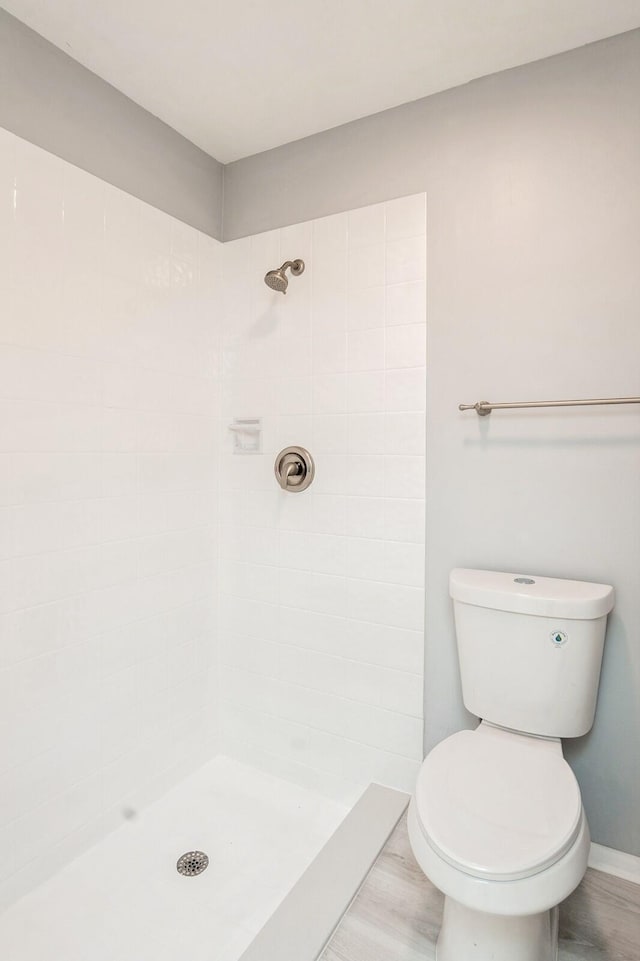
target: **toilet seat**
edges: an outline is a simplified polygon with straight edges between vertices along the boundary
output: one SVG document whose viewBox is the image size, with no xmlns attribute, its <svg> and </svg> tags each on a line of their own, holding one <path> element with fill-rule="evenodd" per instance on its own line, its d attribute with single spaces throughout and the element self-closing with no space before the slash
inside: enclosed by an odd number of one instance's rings
<svg viewBox="0 0 640 961">
<path fill-rule="evenodd" d="M 437 745 L 425 759 L 418 777 L 415 796 L 417 822 L 427 842 L 440 857 L 464 873 L 485 880 L 510 881 L 529 877 L 542 871 L 560 859 L 576 841 L 582 822 L 582 805 L 579 787 L 571 769 L 562 756 L 560 743 L 504 730 L 483 722 L 475 731 L 461 731 Z"/>
</svg>

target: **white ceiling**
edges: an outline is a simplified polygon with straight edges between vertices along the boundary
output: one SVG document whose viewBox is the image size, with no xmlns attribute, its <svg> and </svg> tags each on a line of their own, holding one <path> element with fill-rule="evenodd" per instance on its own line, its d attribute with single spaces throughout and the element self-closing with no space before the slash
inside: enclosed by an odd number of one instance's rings
<svg viewBox="0 0 640 961">
<path fill-rule="evenodd" d="M 219 160 L 225 163 L 504 69 L 541 58 L 640 26 L 640 0 L 268 0 L 242 0 L 237 3 L 207 0 L 1 0 L 7 10 Z"/>
</svg>

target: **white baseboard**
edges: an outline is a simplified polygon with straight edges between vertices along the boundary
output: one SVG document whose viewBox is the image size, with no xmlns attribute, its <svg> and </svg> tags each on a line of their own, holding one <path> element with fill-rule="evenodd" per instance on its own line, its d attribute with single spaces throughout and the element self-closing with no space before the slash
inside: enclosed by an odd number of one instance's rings
<svg viewBox="0 0 640 961">
<path fill-rule="evenodd" d="M 625 853 L 596 843 L 592 843 L 588 863 L 589 867 L 635 883 L 640 885 L 640 857 Z"/>
</svg>

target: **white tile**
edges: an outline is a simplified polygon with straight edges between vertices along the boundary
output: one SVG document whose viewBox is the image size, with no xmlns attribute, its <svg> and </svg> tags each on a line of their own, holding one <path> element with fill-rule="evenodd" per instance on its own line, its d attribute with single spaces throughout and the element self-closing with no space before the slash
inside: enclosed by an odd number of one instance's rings
<svg viewBox="0 0 640 961">
<path fill-rule="evenodd" d="M 425 506 L 423 501 L 416 500 L 387 498 L 384 503 L 384 537 L 390 541 L 402 541 L 418 543 L 424 543 L 425 535 Z"/>
<path fill-rule="evenodd" d="M 280 627 L 282 643 L 330 654 L 365 664 L 376 664 L 416 674 L 422 675 L 424 640 L 422 633 L 365 621 L 355 620 L 298 609 L 283 608 Z"/>
<path fill-rule="evenodd" d="M 419 325 L 389 327 L 386 332 L 386 368 L 424 367 L 426 359 L 426 332 L 424 327 Z"/>
<path fill-rule="evenodd" d="M 424 455 L 426 444 L 426 433 L 425 414 L 418 412 L 405 412 L 401 413 L 385 413 L 385 452 L 389 454 Z"/>
<path fill-rule="evenodd" d="M 390 201 L 385 204 L 386 222 L 386 239 L 389 241 L 426 234 L 426 197 L 423 193 Z"/>
<path fill-rule="evenodd" d="M 379 370 L 384 369 L 385 347 L 385 331 L 381 329 L 371 329 L 369 330 L 358 330 L 350 331 L 347 336 L 348 358 L 348 368 L 350 372 L 372 370 Z"/>
<path fill-rule="evenodd" d="M 347 364 L 347 336 L 344 332 L 321 328 L 314 331 L 313 340 L 313 368 L 314 374 L 318 374 L 345 371 Z"/>
<path fill-rule="evenodd" d="M 347 546 L 345 537 L 324 534 L 281 531 L 279 539 L 279 562 L 281 568 L 297 569 L 307 571 L 313 571 L 325 574 L 340 575 L 346 574 L 346 564 Z"/>
<path fill-rule="evenodd" d="M 277 414 L 308 414 L 312 412 L 312 383 L 309 377 L 281 377 L 276 380 L 277 408 Z M 269 412 L 266 406 L 258 404 L 256 409 L 261 409 L 265 414 Z M 273 384 L 269 384 L 270 389 L 273 393 Z"/>
<path fill-rule="evenodd" d="M 385 625 L 417 631 L 423 630 L 424 614 L 424 592 L 419 588 L 396 584 L 381 583 L 362 579 L 349 579 L 348 584 L 348 615 L 358 620 L 366 620 Z"/>
<path fill-rule="evenodd" d="M 313 424 L 314 438 L 314 451 L 322 453 L 346 453 L 348 448 L 347 430 L 348 420 L 344 414 L 317 414 L 314 418 Z"/>
<path fill-rule="evenodd" d="M 384 458 L 385 488 L 385 496 L 389 498 L 396 498 L 400 497 L 424 500 L 425 494 L 425 457 L 417 455 L 390 455 Z"/>
<path fill-rule="evenodd" d="M 348 284 L 350 289 L 364 288 L 378 286 L 385 282 L 385 245 L 381 243 L 376 243 L 368 246 L 357 247 L 349 250 L 348 277 Z M 400 269 L 396 267 L 392 255 L 399 256 L 394 247 L 389 257 L 396 272 Z M 394 282 L 401 282 L 402 279 Z"/>
<path fill-rule="evenodd" d="M 424 411 L 426 406 L 426 368 L 421 367 L 387 370 L 385 380 L 385 410 L 390 411 Z"/>
<path fill-rule="evenodd" d="M 360 330 L 380 328 L 385 326 L 386 297 L 386 288 L 382 286 L 374 286 L 364 288 L 350 289 L 348 293 L 347 316 L 347 329 L 352 330 Z"/>
<path fill-rule="evenodd" d="M 100 503 L 97 499 L 56 503 L 46 503 L 23 505 L 13 509 L 13 527 L 14 549 L 16 554 L 30 554 L 44 551 L 61 550 L 99 542 L 101 536 Z"/>
<path fill-rule="evenodd" d="M 350 252 L 353 248 L 384 242 L 385 236 L 385 204 L 378 204 L 353 210 L 348 213 L 348 240 Z"/>
<path fill-rule="evenodd" d="M 30 813 L 15 820 L 13 828 L 17 855 L 21 861 L 27 862 L 37 856 L 38 852 L 55 844 L 97 815 L 100 809 L 100 786 L 98 778 L 91 778 L 75 787 L 65 794 L 45 803 Z"/>
<path fill-rule="evenodd" d="M 12 731 L 4 724 L 0 747 L 4 763 L 33 763 L 29 776 L 34 807 L 27 831 L 40 845 L 34 867 L 22 872 L 27 887 L 43 876 L 37 865 L 60 865 L 93 830 L 72 812 L 85 803 L 79 794 L 56 807 L 53 802 L 89 772 L 100 773 L 109 757 L 130 751 L 143 722 L 167 733 L 165 767 L 177 743 L 168 726 L 181 716 L 182 706 L 141 681 L 119 712 L 106 712 L 101 750 L 95 691 L 99 671 L 122 672 L 143 658 L 154 662 L 167 644 L 165 678 L 170 666 L 179 687 L 196 677 L 189 699 L 181 697 L 192 713 L 202 711 L 205 696 L 195 663 L 208 665 L 207 643 L 213 647 L 214 620 L 197 625 L 191 612 L 194 601 L 217 593 L 211 531 L 217 516 L 217 460 L 212 451 L 218 435 L 219 384 L 209 375 L 222 325 L 221 302 L 207 302 L 220 279 L 219 253 L 198 232 L 33 146 L 16 140 L 15 169 L 18 224 L 13 213 L 13 175 L 0 164 L 0 236 L 12 235 L 14 280 L 23 286 L 11 295 L 16 324 L 15 345 L 0 347 L 0 372 L 4 447 L 12 449 L 2 474 L 3 557 L 18 554 L 2 581 L 2 678 L 13 677 L 13 690 L 39 706 Z M 110 779 L 110 801 L 117 804 L 127 779 Z M 289 353 L 297 363 L 303 350 L 297 329 Z M 59 750 L 57 788 L 53 790 L 53 750 Z M 311 411 L 311 387 L 298 413 Z M 303 226 L 297 235 L 301 242 L 311 233 Z M 37 272 L 37 289 L 28 284 Z"/>
<path fill-rule="evenodd" d="M 384 581 L 420 588 L 424 588 L 424 579 L 425 557 L 424 545 L 419 543 L 405 543 L 390 541 L 385 543 L 384 558 Z"/>
<path fill-rule="evenodd" d="M 341 495 L 346 493 L 347 485 L 347 476 L 344 453 L 323 453 L 319 452 L 315 458 L 316 472 L 313 484 L 315 495 Z M 299 500 L 299 511 L 304 511 L 304 494 L 309 493 L 304 491 Z"/>
<path fill-rule="evenodd" d="M 138 449 L 139 420 L 130 410 L 115 408 L 102 408 L 101 445 L 103 451 L 115 451 L 132 452 Z"/>
<path fill-rule="evenodd" d="M 348 414 L 348 451 L 352 454 L 382 454 L 386 452 L 386 415 L 379 413 L 367 413 L 363 414 Z"/>
<path fill-rule="evenodd" d="M 380 371 L 371 372 L 350 372 L 347 379 L 347 409 L 351 412 L 372 412 L 384 410 L 385 400 L 385 373 Z"/>
<path fill-rule="evenodd" d="M 346 247 L 347 240 L 348 214 L 341 213 L 314 220 L 312 224 L 313 248 L 315 257 L 319 251 L 326 247 L 336 247 L 340 250 Z"/>
<path fill-rule="evenodd" d="M 400 284 L 423 280 L 426 274 L 426 240 L 424 236 L 414 237 L 389 241 L 386 245 L 386 284 L 391 285 Z"/>
<path fill-rule="evenodd" d="M 394 326 L 425 323 L 426 319 L 426 285 L 424 281 L 415 281 L 410 283 L 403 283 L 386 287 L 386 326 Z"/>
<path fill-rule="evenodd" d="M 348 560 L 347 573 L 350 578 L 359 578 L 380 581 L 385 580 L 386 567 L 385 554 L 385 542 L 381 540 L 375 540 L 370 537 L 355 538 L 348 538 Z"/>
<path fill-rule="evenodd" d="M 282 569 L 280 582 L 281 602 L 285 607 L 296 607 L 308 609 L 313 611 L 341 616 L 346 615 L 347 600 L 346 578 L 316 573 Z"/>
<path fill-rule="evenodd" d="M 381 498 L 356 495 L 348 498 L 347 519 L 347 533 L 352 536 L 366 538 L 383 538 L 385 534 L 385 518 L 384 509 L 385 501 Z"/>
<path fill-rule="evenodd" d="M 385 457 L 380 455 L 358 454 L 356 455 L 348 455 L 346 459 L 347 484 L 346 493 L 351 496 L 368 497 L 380 497 L 385 495 Z"/>
<path fill-rule="evenodd" d="M 347 408 L 347 381 L 346 374 L 339 373 L 335 374 L 328 374 L 313 376 L 313 411 L 317 414 L 331 414 L 344 412 Z"/>
<path fill-rule="evenodd" d="M 342 254 L 327 270 L 325 279 L 318 278 L 319 269 L 314 272 L 314 290 L 312 302 L 312 321 L 313 329 L 332 329 L 343 332 L 346 328 L 347 303 L 346 292 L 346 254 Z"/>
<path fill-rule="evenodd" d="M 316 494 L 313 507 L 313 527 L 316 532 L 320 533 L 345 535 L 347 526 L 347 516 L 349 499 L 344 495 L 324 494 Z"/>
<path fill-rule="evenodd" d="M 0 374 L 2 396 L 22 399 L 87 404 L 99 403 L 102 396 L 102 387 L 99 365 L 84 358 L 67 356 L 42 350 L 28 349 L 16 346 L 0 345 Z"/>
</svg>

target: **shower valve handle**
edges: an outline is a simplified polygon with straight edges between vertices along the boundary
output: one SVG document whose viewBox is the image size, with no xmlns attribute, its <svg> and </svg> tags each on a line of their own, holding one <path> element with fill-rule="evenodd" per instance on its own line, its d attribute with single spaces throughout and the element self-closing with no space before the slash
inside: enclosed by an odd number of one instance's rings
<svg viewBox="0 0 640 961">
<path fill-rule="evenodd" d="M 286 464 L 277 474 L 280 485 L 284 491 L 289 489 L 289 478 L 302 474 L 304 469 L 302 462 L 298 461 L 293 461 Z"/>
<path fill-rule="evenodd" d="M 279 484 L 283 491 L 292 492 L 299 492 L 305 490 L 310 484 L 313 479 L 315 471 L 314 463 L 310 453 L 304 448 L 300 447 L 291 447 L 283 449 L 277 456 L 274 467 L 275 474 Z"/>
</svg>

